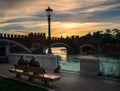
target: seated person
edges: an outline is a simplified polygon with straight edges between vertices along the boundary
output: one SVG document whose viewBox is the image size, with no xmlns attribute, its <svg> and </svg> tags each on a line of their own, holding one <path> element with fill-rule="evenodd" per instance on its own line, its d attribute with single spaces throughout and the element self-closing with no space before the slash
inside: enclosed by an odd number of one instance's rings
<svg viewBox="0 0 120 91">
<path fill-rule="evenodd" d="M 32 56 L 30 62 L 29 61 L 29 66 L 34 67 L 38 67 L 44 72 L 42 73 L 46 73 L 46 71 L 41 67 L 39 63 L 34 56 Z"/>
<path fill-rule="evenodd" d="M 21 65 L 27 65 L 28 63 L 25 59 L 24 61 L 24 57 L 25 56 L 21 55 L 19 61 L 18 59 L 18 63 L 16 64 Z"/>
</svg>

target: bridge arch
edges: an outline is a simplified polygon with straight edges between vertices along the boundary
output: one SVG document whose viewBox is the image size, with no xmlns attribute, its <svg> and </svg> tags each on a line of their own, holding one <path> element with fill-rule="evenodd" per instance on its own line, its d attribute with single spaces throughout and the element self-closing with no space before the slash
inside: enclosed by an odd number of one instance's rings
<svg viewBox="0 0 120 91">
<path fill-rule="evenodd" d="M 32 51 L 23 45 L 15 41 L 6 39 L 0 39 L 0 41 L 7 42 L 8 43 L 12 43 L 17 45 L 21 47 L 27 51 L 28 53 L 32 53 L 30 52 Z"/>
<path fill-rule="evenodd" d="M 67 48 L 68 49 L 70 49 L 70 46 L 64 43 L 53 43 L 52 42 L 51 47 L 58 46 L 63 46 Z"/>
<path fill-rule="evenodd" d="M 84 52 L 95 51 L 96 49 L 96 47 L 94 45 L 90 44 L 84 44 L 80 46 L 80 53 Z"/>
</svg>

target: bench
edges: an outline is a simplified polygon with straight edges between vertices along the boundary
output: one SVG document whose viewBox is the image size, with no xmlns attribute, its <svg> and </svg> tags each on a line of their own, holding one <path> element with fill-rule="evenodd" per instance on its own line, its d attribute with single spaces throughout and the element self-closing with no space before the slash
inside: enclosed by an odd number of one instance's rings
<svg viewBox="0 0 120 91">
<path fill-rule="evenodd" d="M 61 77 L 57 75 L 53 74 L 51 74 L 43 73 L 43 72 L 40 68 L 36 67 L 32 67 L 23 65 L 14 65 L 14 68 L 9 70 L 9 72 L 16 74 L 16 78 L 20 78 L 22 75 L 25 76 L 29 77 L 29 79 L 30 81 L 34 79 L 34 78 L 37 79 L 41 79 L 39 80 L 44 81 L 45 84 L 48 85 L 49 85 L 49 82 L 54 82 L 60 80 Z"/>
</svg>

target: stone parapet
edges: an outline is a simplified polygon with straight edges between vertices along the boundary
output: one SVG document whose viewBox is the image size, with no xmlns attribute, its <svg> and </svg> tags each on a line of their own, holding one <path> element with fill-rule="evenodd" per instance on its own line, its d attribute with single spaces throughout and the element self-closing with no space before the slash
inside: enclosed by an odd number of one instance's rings
<svg viewBox="0 0 120 91">
<path fill-rule="evenodd" d="M 21 54 L 13 53 L 9 53 L 8 58 L 8 63 L 13 64 L 17 64 L 18 61 L 21 55 L 22 55 L 26 58 L 23 58 L 28 61 L 30 61 L 32 56 L 35 56 L 36 57 L 36 61 L 37 59 L 38 61 L 42 67 L 46 69 L 47 70 L 54 70 L 58 65 L 58 63 L 57 56 L 53 55 L 42 55 L 28 54 Z"/>
<path fill-rule="evenodd" d="M 99 72 L 99 62 L 98 58 L 91 56 L 84 56 L 80 57 L 80 74 L 84 75 L 93 76 L 98 76 Z"/>
</svg>

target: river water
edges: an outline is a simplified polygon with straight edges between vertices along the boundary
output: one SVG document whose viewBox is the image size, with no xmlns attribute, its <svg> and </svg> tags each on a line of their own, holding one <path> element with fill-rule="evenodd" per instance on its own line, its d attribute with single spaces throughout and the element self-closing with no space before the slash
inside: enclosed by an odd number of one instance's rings
<svg viewBox="0 0 120 91">
<path fill-rule="evenodd" d="M 75 72 L 80 72 L 80 57 L 84 55 L 77 54 L 79 55 L 71 55 L 67 54 L 67 49 L 64 47 L 54 47 L 53 46 L 52 51 L 54 54 L 55 55 L 59 55 L 61 58 L 60 63 L 62 71 L 63 70 L 65 70 Z M 99 55 L 95 56 L 97 55 L 91 55 L 97 57 L 99 60 L 99 71 L 100 75 L 112 77 L 119 77 L 120 79 L 120 59 L 117 59 L 109 56 Z"/>
</svg>

